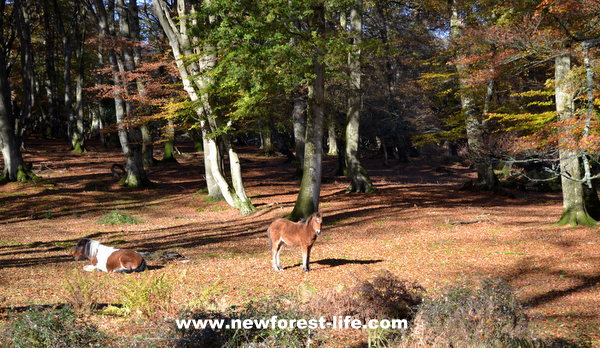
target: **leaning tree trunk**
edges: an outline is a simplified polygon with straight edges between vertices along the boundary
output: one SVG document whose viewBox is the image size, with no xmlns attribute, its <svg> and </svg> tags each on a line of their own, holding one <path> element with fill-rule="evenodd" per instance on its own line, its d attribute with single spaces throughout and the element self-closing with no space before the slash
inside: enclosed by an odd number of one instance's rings
<svg viewBox="0 0 600 348">
<path fill-rule="evenodd" d="M 493 169 L 493 164 L 490 157 L 485 153 L 484 144 L 484 126 L 480 118 L 476 107 L 475 98 L 472 92 L 473 86 L 467 80 L 469 75 L 468 66 L 464 64 L 456 63 L 456 68 L 458 75 L 460 90 L 461 108 L 465 121 L 469 154 L 477 173 L 476 187 L 487 190 L 497 190 L 499 183 Z M 450 36 L 453 43 L 457 43 L 462 35 L 462 31 L 464 27 L 464 22 L 460 15 L 456 0 L 451 0 L 451 11 Z"/>
<path fill-rule="evenodd" d="M 193 102 L 197 102 L 200 106 L 195 109 L 202 127 L 204 147 L 205 168 L 206 178 L 209 195 L 216 198 L 223 197 L 232 206 L 240 210 L 243 215 L 255 210 L 253 206 L 243 190 L 241 171 L 237 155 L 229 143 L 225 150 L 229 153 L 231 175 L 233 182 L 233 189 L 226 180 L 221 169 L 222 155 L 216 140 L 210 135 L 217 130 L 209 123 L 214 121 L 214 115 L 208 100 L 208 95 L 203 91 L 209 86 L 210 78 L 202 74 L 212 69 L 216 60 L 215 54 L 207 54 L 196 47 L 195 51 L 191 51 L 192 43 L 187 35 L 187 19 L 190 15 L 189 6 L 185 0 L 177 0 L 176 5 L 179 18 L 179 25 L 171 18 L 168 5 L 162 0 L 153 0 L 153 10 L 168 38 L 184 88 Z M 185 56 L 198 58 L 194 60 L 184 60 Z M 202 47 L 207 53 L 211 50 L 206 47 Z"/>
<path fill-rule="evenodd" d="M 582 182 L 575 181 L 582 178 L 580 158 L 578 151 L 569 148 L 568 139 L 562 139 L 559 143 L 559 150 L 561 177 L 563 200 L 563 213 L 558 223 L 560 225 L 594 225 L 596 222 L 587 212 L 584 202 L 584 194 Z M 556 109 L 559 121 L 570 121 L 574 116 L 574 89 L 570 80 L 569 75 L 571 68 L 571 58 L 569 54 L 562 54 L 555 58 L 555 89 Z M 576 180 L 569 179 L 566 175 L 571 177 Z"/>
<path fill-rule="evenodd" d="M 361 112 L 361 68 L 360 64 L 361 56 L 362 26 L 362 0 L 356 0 L 355 7 L 351 8 L 350 19 L 351 34 L 353 38 L 353 42 L 351 50 L 348 55 L 348 64 L 350 72 L 350 88 L 348 102 L 345 151 L 348 176 L 351 182 L 349 189 L 350 192 L 357 192 L 364 193 L 371 192 L 373 189 L 371 181 L 365 169 L 361 164 L 358 155 L 360 114 Z"/>
<path fill-rule="evenodd" d="M 169 12 L 169 8 L 167 4 L 164 0 L 152 0 L 152 9 L 165 33 L 169 41 L 172 51 L 185 92 L 186 91 L 192 102 L 197 103 L 201 99 L 194 83 L 193 76 L 199 74 L 199 69 L 196 62 L 192 61 L 186 61 L 183 57 L 192 55 L 191 46 L 185 28 L 178 27 Z M 209 197 L 216 199 L 223 199 L 224 196 L 213 174 L 213 164 L 211 150 L 208 137 L 209 132 L 204 125 L 201 128 L 204 153 L 205 178 Z M 197 107 L 195 110 L 198 122 L 202 124 L 205 117 L 212 117 L 212 115 L 206 115 L 205 110 L 201 107 Z M 182 8 L 180 14 L 184 15 L 185 5 L 183 1 L 177 0 L 178 8 Z M 216 163 L 219 163 L 218 157 Z M 218 156 L 217 152 L 214 156 Z"/>
<path fill-rule="evenodd" d="M 311 112 L 307 113 L 306 132 L 304 155 L 304 164 L 300 190 L 292 212 L 290 218 L 295 221 L 307 217 L 314 212 L 318 211 L 321 183 L 322 160 L 323 144 L 324 102 L 324 83 L 325 67 L 322 61 L 322 51 L 317 47 L 313 60 L 313 66 L 315 77 L 313 81 L 313 97 L 311 101 Z M 325 31 L 324 4 L 320 3 L 315 6 L 314 16 L 318 35 L 323 36 Z"/>
</svg>

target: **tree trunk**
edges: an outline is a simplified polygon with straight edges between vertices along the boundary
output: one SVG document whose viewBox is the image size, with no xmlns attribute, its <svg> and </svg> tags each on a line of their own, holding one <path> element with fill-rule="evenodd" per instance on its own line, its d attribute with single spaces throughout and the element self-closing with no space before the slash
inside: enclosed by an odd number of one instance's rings
<svg viewBox="0 0 600 348">
<path fill-rule="evenodd" d="M 19 41 L 21 64 L 22 86 L 22 96 L 20 114 L 15 116 L 15 132 L 17 144 L 19 148 L 23 149 L 23 138 L 26 127 L 30 124 L 31 112 L 34 105 L 35 97 L 35 79 L 34 60 L 31 39 L 31 30 L 29 8 L 26 0 L 15 1 L 17 30 Z"/>
<path fill-rule="evenodd" d="M 187 132 L 194 143 L 194 148 L 196 152 L 203 152 L 204 150 L 204 146 L 202 137 L 202 133 L 200 132 L 196 129 L 192 129 Z"/>
<path fill-rule="evenodd" d="M 166 130 L 165 132 L 166 140 L 164 146 L 164 152 L 162 162 L 171 162 L 178 163 L 174 156 L 174 150 L 175 130 L 173 120 L 169 119 L 167 122 Z M 195 137 L 193 140 L 196 147 L 197 140 Z M 202 148 L 201 146 L 200 150 L 196 149 L 199 152 Z"/>
<path fill-rule="evenodd" d="M 211 145 L 208 136 L 208 132 L 202 126 L 202 137 L 204 153 L 203 152 L 205 171 L 205 178 L 208 192 L 208 196 L 216 200 L 220 200 L 224 199 L 224 195 L 221 191 L 219 184 L 213 174 L 213 166 L 215 166 L 214 170 L 219 171 L 219 157 L 218 148 L 215 143 L 214 149 Z M 211 153 L 213 150 L 215 153 Z"/>
<path fill-rule="evenodd" d="M 135 124 L 127 124 L 126 130 L 128 153 L 126 153 L 127 167 L 127 175 L 124 183 L 126 186 L 139 188 L 150 184 L 144 169 L 143 144 L 143 136 L 139 126 Z M 131 20 L 125 0 L 117 0 L 117 4 L 116 8 L 118 13 L 119 37 L 124 40 L 132 40 Z M 135 65 L 132 47 L 122 47 L 122 56 L 117 54 L 117 65 L 122 76 L 135 70 Z M 130 101 L 125 101 L 125 106 L 127 121 L 131 121 L 134 106 Z M 137 84 L 122 82 L 126 90 L 131 90 L 137 87 Z"/>
<path fill-rule="evenodd" d="M 139 126 L 142 136 L 142 148 L 143 164 L 145 168 L 151 167 L 156 165 L 156 161 L 153 156 L 153 141 L 152 130 L 148 124 L 143 124 Z"/>
<path fill-rule="evenodd" d="M 584 55 L 584 64 L 586 72 L 587 92 L 587 107 L 588 107 L 582 139 L 583 142 L 587 141 L 590 132 L 592 120 L 595 114 L 594 111 L 594 71 L 592 67 L 589 51 L 591 47 L 595 47 L 600 45 L 600 39 L 596 39 L 583 42 L 582 47 Z M 587 211 L 591 217 L 597 221 L 600 220 L 600 200 L 598 196 L 597 183 L 600 179 L 592 179 L 591 169 L 592 165 L 589 162 L 589 155 L 587 150 L 582 153 L 584 170 L 585 184 L 583 185 L 584 193 L 584 204 Z"/>
<path fill-rule="evenodd" d="M 328 134 L 328 155 L 338 155 L 338 150 L 336 136 L 336 125 L 334 113 L 331 113 L 329 117 Z"/>
<path fill-rule="evenodd" d="M 473 92 L 473 86 L 467 82 L 467 78 L 470 74 L 466 65 L 458 63 L 455 66 L 458 74 L 462 112 L 465 119 L 466 131 L 470 158 L 476 170 L 477 174 L 476 186 L 481 189 L 490 190 L 496 190 L 499 184 L 498 180 L 493 170 L 493 164 L 489 155 L 485 153 L 484 144 L 484 127 L 483 122 L 480 118 L 477 109 Z M 452 42 L 456 43 L 461 38 L 464 25 L 463 19 L 460 17 L 458 8 L 455 0 L 451 0 L 451 30 L 450 34 Z"/>
<path fill-rule="evenodd" d="M 295 146 L 296 166 L 297 164 L 296 176 L 300 178 L 301 177 L 304 163 L 305 137 L 306 137 L 306 100 L 304 94 L 299 93 L 294 97 L 293 104 L 292 117 Z"/>
<path fill-rule="evenodd" d="M 584 201 L 583 183 L 568 179 L 565 175 L 561 175 L 561 179 L 563 198 L 563 213 L 557 225 L 564 225 L 569 224 L 573 226 L 580 225 L 594 225 L 596 222 L 587 212 Z M 569 78 L 569 74 L 571 70 L 571 58 L 569 54 L 562 54 L 555 58 L 555 89 L 556 109 L 559 121 L 568 121 L 574 117 L 574 88 Z M 567 139 L 562 139 L 559 143 L 560 169 L 562 174 L 565 174 L 575 179 L 582 179 L 580 157 L 578 151 L 569 148 Z"/>
<path fill-rule="evenodd" d="M 373 190 L 371 181 L 364 167 L 362 166 L 358 157 L 359 131 L 362 93 L 361 88 L 361 55 L 362 27 L 362 0 L 356 0 L 355 7 L 351 9 L 350 18 L 350 22 L 351 34 L 353 38 L 352 48 L 348 55 L 348 64 L 350 72 L 350 88 L 348 100 L 348 105 L 346 131 L 346 145 L 345 152 L 348 171 L 348 177 L 351 182 L 349 189 L 350 192 L 368 193 Z"/>
<path fill-rule="evenodd" d="M 21 153 L 20 147 L 15 136 L 14 121 L 15 123 L 11 101 L 12 92 L 7 69 L 7 51 L 1 48 L 0 53 L 0 145 L 4 163 L 4 167 L 2 172 L 3 180 L 24 182 L 36 178 L 25 166 Z M 0 16 L 0 30 L 5 33 L 9 31 L 5 26 L 5 16 Z M 6 41 L 9 35 L 0 36 L 1 47 L 5 47 L 9 46 Z M 0 0 L 0 13 L 4 13 L 6 2 L 5 0 Z"/>
<path fill-rule="evenodd" d="M 0 52 L 0 91 L 2 94 L 0 97 L 0 142 L 4 164 L 2 175 L 7 181 L 27 181 L 27 176 L 25 170 L 24 164 L 19 147 L 16 140 L 13 126 L 14 122 L 12 115 L 12 110 L 10 102 L 10 89 L 5 67 L 5 57 L 3 52 Z M 5 94 L 8 90 L 8 95 Z M 0 24 L 2 24 L 1 19 Z"/>
<path fill-rule="evenodd" d="M 271 126 L 269 122 L 269 120 L 267 120 L 263 122 L 263 126 L 261 130 L 261 147 L 262 153 L 266 156 L 273 156 L 275 152 L 274 149 L 272 137 L 272 133 Z"/>
<path fill-rule="evenodd" d="M 142 65 L 142 56 L 140 42 L 140 33 L 139 14 L 137 2 L 136 0 L 130 0 L 127 9 L 127 13 L 129 20 L 129 35 L 134 45 L 131 49 L 131 52 L 133 56 L 133 69 L 139 69 Z M 153 144 L 152 129 L 150 125 L 146 123 L 142 123 L 140 126 L 140 130 L 142 135 L 142 150 L 143 164 L 145 168 L 151 167 L 156 165 L 156 161 L 153 156 Z M 146 88 L 144 82 L 140 78 L 136 78 L 136 84 L 137 90 L 141 100 L 146 100 Z"/>
<path fill-rule="evenodd" d="M 53 7 L 56 20 L 56 27 L 58 32 L 61 37 L 63 46 L 63 105 L 65 109 L 65 114 L 67 118 L 67 133 L 70 138 L 75 128 L 76 119 L 73 108 L 72 101 L 72 91 L 71 70 L 73 49 L 71 32 L 68 31 L 63 21 L 63 12 L 61 9 L 57 0 L 52 0 Z M 71 19 L 71 23 L 75 26 L 79 25 L 78 21 L 80 2 L 76 2 L 73 11 Z"/>
<path fill-rule="evenodd" d="M 180 18 L 178 27 L 171 17 L 166 3 L 162 0 L 153 0 L 153 10 L 168 38 L 185 90 L 193 102 L 198 102 L 199 106 L 196 110 L 203 134 L 205 167 L 206 178 L 209 195 L 216 198 L 223 197 L 232 206 L 240 210 L 243 215 L 252 212 L 254 208 L 243 190 L 242 180 L 238 157 L 228 140 L 225 140 L 226 150 L 229 154 L 231 175 L 233 183 L 233 190 L 226 180 L 221 167 L 222 157 L 217 140 L 208 135 L 217 130 L 211 123 L 216 121 L 208 100 L 208 95 L 203 91 L 210 85 L 210 78 L 202 73 L 211 70 L 215 63 L 214 53 L 206 53 L 197 48 L 195 52 L 191 50 L 192 44 L 187 35 L 187 18 L 190 13 L 185 0 L 177 0 L 177 10 Z M 197 60 L 184 60 L 184 56 L 193 56 L 198 57 Z M 206 52 L 210 52 L 209 48 L 204 47 Z M 227 139 L 226 133 L 222 138 Z"/>
<path fill-rule="evenodd" d="M 313 60 L 313 67 L 315 77 L 313 81 L 313 98 L 311 102 L 312 113 L 307 113 L 306 132 L 306 140 L 304 154 L 304 164 L 300 190 L 292 212 L 290 218 L 295 221 L 307 217 L 314 212 L 318 210 L 321 184 L 322 158 L 323 144 L 322 146 L 324 115 L 324 83 L 325 67 L 322 61 L 323 52 L 317 47 Z M 314 8 L 315 25 L 317 30 L 317 35 L 323 37 L 325 29 L 325 9 L 323 3 L 317 3 Z"/>
<path fill-rule="evenodd" d="M 84 142 L 84 136 L 83 120 L 84 116 L 83 103 L 83 89 L 85 69 L 84 62 L 84 53 L 85 27 L 81 31 L 79 24 L 76 24 L 75 32 L 75 36 L 78 40 L 78 45 L 76 53 L 76 59 L 78 63 L 76 82 L 75 99 L 74 122 L 71 126 L 71 133 L 70 135 L 72 148 L 74 152 L 81 153 L 85 151 Z"/>
<path fill-rule="evenodd" d="M 48 107 L 48 113 L 42 124 L 43 129 L 42 132 L 47 139 L 58 133 L 53 127 L 57 122 L 59 118 L 57 100 L 57 84 L 55 61 L 54 53 L 56 48 L 55 46 L 54 33 L 55 32 L 51 26 L 51 17 L 49 10 L 44 11 L 44 28 L 45 66 L 44 85 Z M 45 0 L 43 4 L 47 10 L 50 6 L 47 0 Z"/>
<path fill-rule="evenodd" d="M 184 60 L 184 56 L 194 54 L 190 50 L 191 44 L 187 38 L 185 30 L 181 32 L 170 15 L 168 7 L 164 0 L 152 0 L 152 10 L 157 17 L 169 41 L 172 51 L 184 88 L 192 102 L 200 102 L 200 97 L 198 93 L 192 76 L 199 74 L 199 69 L 196 62 Z M 204 156 L 205 177 L 208 193 L 208 195 L 214 199 L 223 199 L 223 194 L 213 174 L 213 161 L 211 161 L 212 156 L 208 138 L 209 132 L 204 125 L 201 128 L 203 142 Z M 201 106 L 195 109 L 198 123 L 203 124 L 206 117 L 210 117 L 213 115 L 207 115 L 207 110 Z M 182 4 L 181 8 L 185 9 L 185 4 Z M 220 161 L 217 157 L 215 164 Z M 217 152 L 214 156 L 218 156 Z M 215 152 L 217 148 L 215 145 Z"/>
<path fill-rule="evenodd" d="M 124 179 L 124 184 L 129 187 L 143 187 L 151 184 L 146 175 L 144 168 L 142 152 L 142 135 L 139 127 L 134 124 L 128 124 L 132 110 L 132 105 L 124 99 L 119 90 L 114 90 L 115 109 L 119 138 L 123 152 L 126 158 L 127 174 Z M 127 9 L 123 0 L 118 0 L 118 6 L 113 7 L 114 3 L 109 2 L 108 13 L 103 0 L 94 0 L 94 6 L 90 6 L 90 11 L 95 12 L 100 34 L 105 39 L 109 39 L 112 27 L 118 29 L 118 37 L 124 40 L 130 40 L 130 29 L 128 20 Z M 135 88 L 135 84 L 128 84 L 123 81 L 122 76 L 132 71 L 135 67 L 130 47 L 123 47 L 122 54 L 117 54 L 113 48 L 107 48 L 108 59 L 112 72 L 114 85 L 123 90 L 128 90 Z M 118 10 L 118 23 L 113 23 L 114 13 L 112 13 L 114 7 Z"/>
</svg>

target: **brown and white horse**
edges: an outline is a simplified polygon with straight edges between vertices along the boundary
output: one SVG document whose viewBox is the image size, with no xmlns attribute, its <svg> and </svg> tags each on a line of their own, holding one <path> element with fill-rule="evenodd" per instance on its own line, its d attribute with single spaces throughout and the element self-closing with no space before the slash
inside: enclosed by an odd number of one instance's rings
<svg viewBox="0 0 600 348">
<path fill-rule="evenodd" d="M 321 233 L 322 217 L 320 213 L 316 212 L 311 215 L 307 218 L 299 222 L 293 222 L 286 219 L 279 218 L 272 222 L 267 231 L 269 239 L 272 256 L 272 265 L 273 269 L 279 271 L 283 270 L 280 264 L 280 253 L 284 244 L 289 246 L 301 248 L 303 256 L 303 269 L 306 273 L 310 270 L 309 265 L 310 252 L 317 237 Z"/>
<path fill-rule="evenodd" d="M 94 240 L 83 238 L 77 244 L 74 248 L 73 256 L 77 261 L 88 260 L 92 263 L 82 268 L 87 271 L 93 271 L 97 269 L 106 272 L 118 272 L 123 273 L 140 272 L 146 270 L 146 262 L 140 254 L 132 250 L 126 249 L 118 249 L 106 246 Z"/>
</svg>

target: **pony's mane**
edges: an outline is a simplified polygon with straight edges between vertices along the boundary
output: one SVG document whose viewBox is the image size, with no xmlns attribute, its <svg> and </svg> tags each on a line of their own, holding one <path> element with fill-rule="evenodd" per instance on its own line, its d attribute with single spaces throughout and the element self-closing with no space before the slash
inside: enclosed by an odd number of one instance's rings
<svg viewBox="0 0 600 348">
<path fill-rule="evenodd" d="M 86 258 L 90 258 L 96 255 L 98 251 L 98 248 L 101 244 L 97 241 L 87 238 L 83 238 L 78 244 L 84 243 L 83 244 L 83 253 Z"/>
<path fill-rule="evenodd" d="M 297 222 L 306 225 L 308 222 L 318 214 L 320 214 L 320 212 L 315 212 L 313 213 L 307 217 L 300 220 Z"/>
</svg>

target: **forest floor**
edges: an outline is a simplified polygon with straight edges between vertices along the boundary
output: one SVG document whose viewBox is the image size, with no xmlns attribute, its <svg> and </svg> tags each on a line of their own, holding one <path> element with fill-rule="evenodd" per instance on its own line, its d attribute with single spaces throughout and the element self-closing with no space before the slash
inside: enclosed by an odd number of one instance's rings
<svg viewBox="0 0 600 348">
<path fill-rule="evenodd" d="M 558 227 L 554 225 L 561 213 L 561 193 L 515 192 L 514 197 L 458 190 L 461 184 L 473 176 L 471 171 L 458 163 L 445 165 L 443 170 L 426 160 L 413 159 L 410 163 L 393 163 L 387 168 L 376 158 L 365 158 L 364 163 L 377 189 L 375 194 L 346 194 L 346 179 L 333 176 L 336 157 L 325 157 L 321 207 L 324 217 L 323 232 L 313 249 L 310 273 L 301 272 L 299 251 L 283 251 L 282 258 L 283 272 L 272 272 L 266 230 L 271 220 L 288 214 L 293 207 L 299 185 L 293 174 L 296 168 L 283 157 L 261 157 L 252 148 L 241 152 L 246 190 L 258 210 L 251 216 L 242 216 L 223 202 L 209 202 L 199 189 L 203 187 L 202 155 L 185 146 L 180 146 L 179 164 L 161 164 L 149 170 L 149 177 L 157 186 L 151 189 L 135 190 L 123 188 L 110 176 L 111 163 L 122 163 L 122 154 L 118 150 L 107 151 L 98 146 L 83 154 L 71 154 L 66 143 L 32 143 L 24 156 L 46 183 L 34 184 L 12 183 L 0 186 L 0 314 L 22 310 L 33 305 L 53 305 L 65 302 L 64 279 L 87 263 L 73 261 L 70 252 L 73 244 L 82 237 L 90 237 L 109 245 L 156 253 L 174 251 L 186 257 L 190 262 L 148 262 L 154 269 L 138 274 L 126 275 L 95 272 L 82 275 L 93 281 L 102 302 L 115 303 L 124 278 L 140 278 L 166 274 L 174 279 L 173 299 L 180 307 L 210 297 L 223 306 L 243 303 L 253 298 L 282 293 L 298 294 L 309 287 L 317 292 L 371 276 L 379 270 L 389 270 L 401 279 L 419 282 L 431 295 L 460 280 L 479 282 L 482 277 L 502 278 L 515 288 L 533 321 L 545 335 L 574 338 L 589 335 L 600 345 L 600 228 Z M 134 327 L 122 318 L 95 315 L 93 319 L 101 328 L 117 335 L 130 335 Z M 134 225 L 104 226 L 96 220 L 114 209 L 124 210 L 145 221 Z"/>
</svg>

